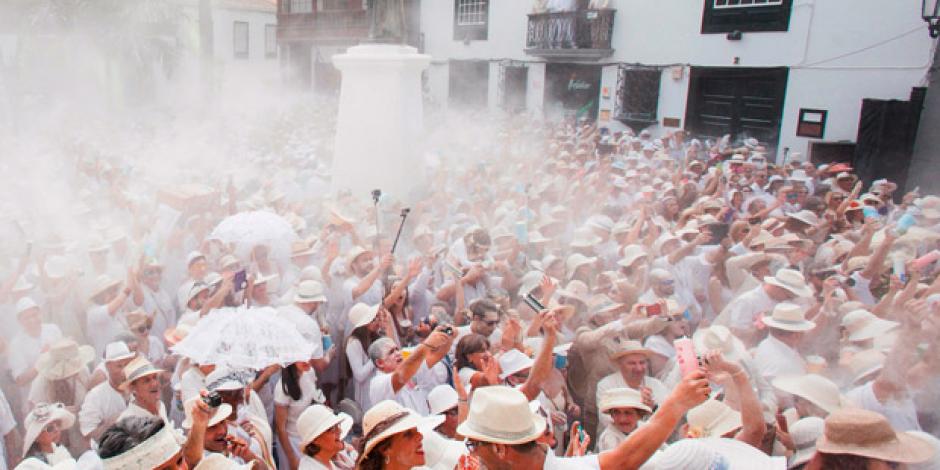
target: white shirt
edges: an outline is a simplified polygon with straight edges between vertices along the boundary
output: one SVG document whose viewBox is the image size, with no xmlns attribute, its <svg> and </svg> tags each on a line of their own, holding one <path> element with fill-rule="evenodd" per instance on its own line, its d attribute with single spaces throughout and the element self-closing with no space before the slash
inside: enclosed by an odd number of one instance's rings
<svg viewBox="0 0 940 470">
<path fill-rule="evenodd" d="M 58 326 L 51 324 L 42 324 L 39 337 L 35 338 L 22 331 L 16 335 L 10 343 L 8 349 L 9 364 L 13 377 L 19 376 L 34 366 L 40 355 L 43 347 L 48 346 L 62 337 L 62 334 Z"/>
<path fill-rule="evenodd" d="M 157 416 L 151 413 L 151 412 L 139 406 L 135 402 L 131 401 L 126 409 L 118 416 L 118 421 L 128 417 L 140 416 L 141 417 L 160 417 L 165 423 L 169 423 L 165 406 L 163 402 L 158 402 L 159 407 Z"/>
<path fill-rule="evenodd" d="M 610 425 L 601 433 L 598 442 L 598 451 L 603 452 L 615 448 L 623 442 L 628 436 L 620 431 L 616 426 Z"/>
<path fill-rule="evenodd" d="M 885 403 L 880 402 L 875 395 L 872 381 L 848 391 L 847 398 L 863 409 L 882 414 L 897 432 L 916 431 L 921 430 L 917 417 L 917 411 L 913 401 L 908 395 L 901 399 L 892 399 Z"/>
<path fill-rule="evenodd" d="M 327 467 L 317 460 L 311 457 L 306 455 L 302 455 L 299 464 L 298 470 L 332 470 L 336 467 L 334 467 L 331 462 Z"/>
<path fill-rule="evenodd" d="M 0 392 L 0 437 L 4 437 L 16 428 L 17 424 L 10 406 L 1 389 Z M 7 470 L 5 450 L 6 446 L 4 445 L 0 445 L 0 470 Z"/>
<path fill-rule="evenodd" d="M 117 336 L 126 330 L 123 308 L 117 312 L 113 316 L 109 314 L 107 305 L 95 305 L 90 307 L 87 313 L 87 335 L 89 340 L 99 356 L 103 356 L 105 351 L 106 345 L 113 340 Z"/>
<path fill-rule="evenodd" d="M 399 391 L 395 394 L 392 384 L 392 374 L 379 371 L 376 376 L 372 379 L 370 386 L 370 399 L 373 404 L 378 403 L 384 400 L 394 400 L 403 406 L 416 412 L 422 416 L 429 416 L 429 410 L 427 402 L 427 392 L 417 387 L 417 381 L 415 377 L 405 383 Z M 419 370 L 416 375 L 427 373 L 426 363 L 422 362 Z"/>
<path fill-rule="evenodd" d="M 363 346 L 358 339 L 354 337 L 350 337 L 346 345 L 346 352 L 348 363 L 353 375 L 354 381 L 354 400 L 361 406 L 363 410 L 368 410 L 372 403 L 369 399 L 369 388 L 371 380 L 377 372 L 373 362 L 369 357 Z"/>
<path fill-rule="evenodd" d="M 770 382 L 776 377 L 784 375 L 806 375 L 805 360 L 798 352 L 776 338 L 771 334 L 761 342 L 755 350 L 754 361 L 758 372 Z"/>
<path fill-rule="evenodd" d="M 599 460 L 597 455 L 592 455 L 577 457 L 557 457 L 551 452 L 547 452 L 543 467 L 543 470 L 600 470 Z"/>
<path fill-rule="evenodd" d="M 153 315 L 153 323 L 152 332 L 156 335 L 162 337 L 166 330 L 177 323 L 177 314 L 172 297 L 166 292 L 162 288 L 155 291 L 146 286 L 142 286 L 143 300 L 142 309 L 149 314 Z"/>
<path fill-rule="evenodd" d="M 283 384 L 283 378 L 277 382 L 274 392 L 274 402 L 276 406 L 288 408 L 286 427 L 287 432 L 290 436 L 291 440 L 296 440 L 299 444 L 299 434 L 297 428 L 297 420 L 302 412 L 315 403 L 324 403 L 327 399 L 318 387 L 315 371 L 311 370 L 306 372 L 299 378 L 298 382 L 301 392 L 301 397 L 295 400 L 284 391 Z"/>
<path fill-rule="evenodd" d="M 78 415 L 79 429 L 82 435 L 87 437 L 99 426 L 105 422 L 116 422 L 118 417 L 127 409 L 127 403 L 123 395 L 111 386 L 110 382 L 106 381 L 93 387 L 85 397 Z"/>
<path fill-rule="evenodd" d="M 620 371 L 616 371 L 600 380 L 597 385 L 596 394 L 596 403 L 600 403 L 601 396 L 605 391 L 616 388 L 634 388 L 627 385 Z M 669 394 L 669 390 L 660 380 L 648 376 L 644 377 L 642 385 L 650 389 L 653 401 L 657 404 L 661 403 L 666 399 Z M 607 413 L 599 413 L 599 423 L 598 430 L 603 430 L 611 426 L 612 418 Z"/>
<path fill-rule="evenodd" d="M 715 320 L 714 324 L 721 325 L 740 330 L 751 330 L 754 326 L 754 322 L 758 315 L 763 312 L 770 312 L 777 302 L 768 296 L 762 284 L 753 289 L 743 293 L 732 300 Z"/>
</svg>

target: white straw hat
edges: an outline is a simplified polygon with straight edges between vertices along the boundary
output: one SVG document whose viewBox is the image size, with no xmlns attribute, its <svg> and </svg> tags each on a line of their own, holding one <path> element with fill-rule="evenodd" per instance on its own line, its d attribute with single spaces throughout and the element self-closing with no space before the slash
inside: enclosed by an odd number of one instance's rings
<svg viewBox="0 0 940 470">
<path fill-rule="evenodd" d="M 28 297 L 23 297 L 18 300 L 16 304 L 16 312 L 17 316 L 30 310 L 35 308 L 38 309 L 38 305 L 32 298 Z"/>
<path fill-rule="evenodd" d="M 42 353 L 36 361 L 35 368 L 41 376 L 50 381 L 61 380 L 72 376 L 78 373 L 95 359 L 95 351 L 93 347 L 86 345 L 80 345 L 71 338 L 61 338 L 53 343 L 46 352 Z"/>
<path fill-rule="evenodd" d="M 842 397 L 838 385 L 823 376 L 815 374 L 806 374 L 804 375 L 786 375 L 775 378 L 772 382 L 773 386 L 789 394 L 798 396 L 810 402 L 829 413 L 842 408 L 846 400 Z"/>
<path fill-rule="evenodd" d="M 123 371 L 126 380 L 119 386 L 119 390 L 126 391 L 129 385 L 136 380 L 146 376 L 158 374 L 164 372 L 163 370 L 156 368 L 145 356 L 138 356 L 125 366 Z"/>
<path fill-rule="evenodd" d="M 325 295 L 324 287 L 320 282 L 313 280 L 305 280 L 298 284 L 294 298 L 294 302 L 299 303 L 326 302 L 327 299 Z"/>
<path fill-rule="evenodd" d="M 233 409 L 228 403 L 223 403 L 218 407 L 211 410 L 211 415 L 207 424 L 207 428 L 217 425 L 227 419 L 231 414 Z M 182 428 L 187 430 L 192 428 L 193 420 L 191 412 L 192 406 L 196 401 L 202 398 L 196 397 L 187 401 L 184 407 L 185 413 L 185 419 L 181 424 Z"/>
<path fill-rule="evenodd" d="M 633 340 L 627 340 L 622 342 L 617 350 L 610 354 L 610 358 L 613 362 L 624 356 L 634 354 L 640 354 L 645 356 L 648 358 L 654 354 L 652 350 L 643 347 L 639 341 Z"/>
<path fill-rule="evenodd" d="M 150 470 L 163 464 L 180 452 L 181 448 L 180 436 L 174 431 L 173 426 L 165 425 L 161 430 L 131 449 L 120 454 L 106 459 L 102 459 L 104 470 Z"/>
<path fill-rule="evenodd" d="M 546 426 L 546 420 L 530 411 L 528 400 L 522 392 L 507 386 L 497 385 L 477 389 L 470 402 L 468 417 L 457 429 L 458 434 L 477 441 L 513 445 L 533 441 L 542 435 Z"/>
<path fill-rule="evenodd" d="M 120 285 L 123 281 L 115 279 L 106 274 L 102 274 L 97 277 L 94 284 L 94 287 L 90 296 L 90 298 L 94 298 L 110 289 Z"/>
<path fill-rule="evenodd" d="M 442 384 L 434 387 L 428 394 L 427 399 L 431 415 L 437 415 L 452 409 L 457 406 L 459 397 L 455 389 L 451 386 L 447 384 Z"/>
<path fill-rule="evenodd" d="M 589 248 L 601 243 L 602 239 L 598 236 L 588 227 L 582 227 L 574 230 L 573 239 L 569 245 L 574 248 Z"/>
<path fill-rule="evenodd" d="M 853 378 L 853 383 L 858 382 L 867 377 L 883 369 L 886 358 L 885 354 L 878 350 L 874 349 L 869 349 L 854 353 L 849 361 L 848 366 Z"/>
<path fill-rule="evenodd" d="M 134 357 L 136 354 L 130 351 L 126 343 L 122 341 L 116 341 L 106 345 L 104 358 L 105 362 L 111 362 L 125 360 Z"/>
<path fill-rule="evenodd" d="M 423 418 L 412 411 L 391 400 L 384 400 L 375 405 L 363 415 L 363 438 L 364 446 L 359 458 L 360 462 L 369 456 L 372 449 L 380 443 L 396 434 L 423 426 L 428 426 L 435 428 L 443 422 L 444 418 L 440 416 Z"/>
<path fill-rule="evenodd" d="M 23 443 L 23 456 L 25 457 L 30 448 L 43 430 L 48 424 L 56 421 L 60 422 L 60 429 L 66 430 L 72 427 L 75 422 L 75 415 L 68 411 L 62 403 L 56 403 L 52 404 L 44 403 L 40 403 L 33 408 L 24 420 L 25 433 Z"/>
<path fill-rule="evenodd" d="M 226 457 L 222 454 L 216 453 L 207 453 L 207 455 L 200 460 L 193 470 L 250 470 L 254 467 L 252 463 L 246 464 L 240 464 Z"/>
<path fill-rule="evenodd" d="M 812 330 L 817 325 L 813 322 L 805 319 L 805 309 L 795 304 L 784 302 L 775 306 L 771 316 L 764 316 L 762 320 L 769 327 L 794 332 L 802 332 Z"/>
<path fill-rule="evenodd" d="M 735 439 L 717 438 L 705 438 L 701 439 L 682 439 L 671 445 L 663 451 L 656 454 L 645 464 L 641 468 L 645 470 L 687 470 L 710 469 L 743 470 L 784 470 L 786 466 L 785 459 L 774 459 L 753 446 Z"/>
<path fill-rule="evenodd" d="M 636 389 L 626 387 L 605 390 L 600 396 L 599 409 L 601 413 L 606 413 L 613 409 L 620 408 L 631 408 L 639 410 L 649 414 L 653 411 L 643 402 L 641 393 Z"/>
<path fill-rule="evenodd" d="M 349 311 L 348 315 L 350 324 L 351 324 L 353 329 L 367 325 L 375 319 L 378 313 L 380 305 L 370 306 L 363 303 L 356 303 Z"/>
<path fill-rule="evenodd" d="M 689 427 L 689 432 L 698 437 L 706 438 L 711 437 L 720 437 L 743 426 L 742 421 L 741 414 L 722 402 L 712 398 L 689 410 L 687 414 L 687 420 Z"/>
<path fill-rule="evenodd" d="M 863 309 L 858 309 L 848 313 L 841 319 L 841 326 L 845 328 L 849 334 L 848 337 L 849 341 L 865 341 L 879 337 L 898 327 L 900 323 L 881 319 L 868 311 Z"/>
<path fill-rule="evenodd" d="M 721 350 L 724 357 L 733 361 L 740 361 L 747 354 L 747 350 L 743 343 L 726 327 L 721 325 L 714 325 L 704 328 L 699 328 L 693 335 L 692 339 L 695 350 L 698 354 L 703 355 L 713 350 Z"/>
<path fill-rule="evenodd" d="M 426 468 L 433 470 L 454 470 L 459 462 L 460 457 L 470 453 L 463 442 L 449 439 L 441 435 L 432 429 L 426 428 L 421 428 L 420 430 L 423 436 L 423 448 L 425 452 Z"/>
<path fill-rule="evenodd" d="M 622 267 L 630 267 L 638 259 L 648 257 L 647 253 L 644 247 L 635 244 L 624 247 L 622 258 L 616 263 Z"/>
<path fill-rule="evenodd" d="M 500 368 L 499 378 L 503 380 L 512 375 L 527 369 L 531 369 L 534 363 L 533 359 L 517 349 L 512 349 L 500 355 L 498 360 Z"/>
<path fill-rule="evenodd" d="M 808 297 L 813 295 L 813 291 L 806 283 L 805 279 L 801 273 L 795 270 L 789 269 L 781 269 L 776 272 L 775 276 L 768 276 L 764 278 L 764 282 L 784 289 L 798 297 Z"/>
<path fill-rule="evenodd" d="M 810 416 L 799 420 L 789 427 L 790 436 L 796 448 L 794 453 L 789 457 L 788 464 L 788 468 L 793 468 L 809 461 L 814 455 L 816 451 L 816 442 L 821 435 L 822 437 L 824 430 L 824 420 L 818 417 Z"/>
<path fill-rule="evenodd" d="M 336 425 L 340 425 L 340 434 L 339 438 L 342 440 L 352 427 L 353 421 L 351 417 L 343 413 L 335 414 L 331 409 L 319 404 L 314 404 L 303 411 L 297 420 L 297 429 L 301 439 L 298 447 L 302 452 L 309 444 L 322 434 Z"/>
</svg>

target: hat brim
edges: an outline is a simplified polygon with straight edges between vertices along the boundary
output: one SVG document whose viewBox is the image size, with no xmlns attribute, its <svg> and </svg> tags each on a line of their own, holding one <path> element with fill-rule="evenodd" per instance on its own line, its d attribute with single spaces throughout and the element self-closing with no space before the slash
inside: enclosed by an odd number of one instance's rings
<svg viewBox="0 0 940 470">
<path fill-rule="evenodd" d="M 53 412 L 50 418 L 41 423 L 37 423 L 26 430 L 23 443 L 23 457 L 25 457 L 30 448 L 44 428 L 46 424 L 56 421 L 61 421 L 60 429 L 64 430 L 69 429 L 75 424 L 76 416 L 63 407 L 61 408 L 53 408 Z"/>
<path fill-rule="evenodd" d="M 126 391 L 132 382 L 151 375 L 157 375 L 165 371 L 161 369 L 155 368 L 142 373 L 132 379 L 126 380 L 119 385 L 118 389 L 122 391 Z"/>
<path fill-rule="evenodd" d="M 776 320 L 771 316 L 765 316 L 761 319 L 765 325 L 772 328 L 794 332 L 803 332 L 812 330 L 816 327 L 816 323 L 808 320 L 804 320 L 796 323 L 783 322 Z"/>
<path fill-rule="evenodd" d="M 631 408 L 636 409 L 642 411 L 646 413 L 652 413 L 652 410 L 646 405 L 641 402 L 635 402 L 629 401 L 623 400 L 625 401 L 612 401 L 601 406 L 600 411 L 604 414 L 612 409 L 621 408 Z"/>
<path fill-rule="evenodd" d="M 43 353 L 38 359 L 36 364 L 36 368 L 39 374 L 46 379 L 52 381 L 64 379 L 72 376 L 83 370 L 81 369 L 94 360 L 95 356 L 95 351 L 93 347 L 86 345 L 80 345 L 78 349 L 77 355 L 57 362 L 52 356 L 50 352 Z"/>
<path fill-rule="evenodd" d="M 233 410 L 230 404 L 224 403 L 223 402 L 214 412 L 207 424 L 207 428 L 214 426 L 226 420 L 231 414 Z M 181 424 L 181 427 L 188 430 L 192 428 L 192 418 L 188 415 Z"/>
<path fill-rule="evenodd" d="M 300 296 L 301 295 L 297 295 L 292 299 L 296 303 L 313 303 L 318 302 L 322 303 L 327 301 L 326 295 L 321 294 L 309 298 Z"/>
<path fill-rule="evenodd" d="M 817 442 L 816 450 L 823 453 L 834 454 L 843 454 L 854 455 L 886 461 L 906 464 L 923 462 L 934 456 L 935 450 L 931 444 L 919 438 L 906 433 L 896 433 L 897 439 L 884 443 L 878 444 L 870 443 L 863 446 L 836 443 L 831 441 L 823 434 Z"/>
<path fill-rule="evenodd" d="M 505 436 L 498 436 L 477 427 L 470 420 L 466 420 L 458 426 L 457 433 L 467 438 L 483 442 L 510 445 L 522 444 L 533 441 L 543 434 L 547 425 L 546 420 L 542 417 L 533 413 L 532 416 L 532 426 L 530 430 L 522 434 L 511 437 Z"/>
<path fill-rule="evenodd" d="M 413 413 L 409 413 L 406 417 L 383 432 L 374 437 L 367 442 L 362 453 L 359 457 L 358 465 L 366 458 L 374 447 L 394 435 L 411 429 L 416 429 L 420 427 L 428 427 L 435 428 L 444 422 L 445 417 L 441 416 L 436 416 L 422 417 Z"/>
<path fill-rule="evenodd" d="M 378 314 L 380 303 L 375 306 L 370 306 L 370 314 L 360 319 L 357 323 L 353 324 L 353 329 L 361 327 L 369 324 L 375 319 Z"/>
<path fill-rule="evenodd" d="M 107 284 L 102 286 L 95 290 L 93 294 L 89 297 L 92 299 L 115 287 L 120 285 L 123 282 L 120 280 L 113 280 Z"/>
<path fill-rule="evenodd" d="M 847 400 L 841 395 L 838 396 L 839 403 L 832 403 L 821 399 L 813 394 L 814 390 L 810 389 L 808 394 L 806 388 L 800 380 L 803 376 L 799 375 L 784 375 L 773 379 L 772 386 L 788 394 L 797 396 L 810 402 L 827 412 L 830 413 L 842 408 L 842 404 Z"/>
<path fill-rule="evenodd" d="M 793 294 L 799 297 L 808 297 L 813 295 L 813 291 L 806 286 L 796 287 L 787 285 L 779 281 L 776 277 L 772 276 L 763 277 L 763 281 L 770 284 L 780 288 L 784 289 Z"/>
<path fill-rule="evenodd" d="M 300 441 L 298 448 L 302 451 L 313 441 L 337 424 L 340 425 L 340 439 L 343 439 L 352 427 L 353 423 L 352 417 L 344 413 L 334 414 L 330 419 L 325 421 L 315 430 L 308 436 Z"/>
<path fill-rule="evenodd" d="M 858 341 L 864 341 L 876 338 L 893 330 L 899 326 L 899 323 L 887 320 L 884 320 L 876 318 L 871 321 L 871 323 L 857 331 L 852 333 L 848 337 L 849 341 L 855 342 Z"/>
<path fill-rule="evenodd" d="M 628 355 L 638 354 L 643 355 L 649 358 L 653 357 L 654 351 L 644 348 L 640 348 L 638 349 L 627 350 L 614 352 L 609 356 L 612 361 Z"/>
</svg>

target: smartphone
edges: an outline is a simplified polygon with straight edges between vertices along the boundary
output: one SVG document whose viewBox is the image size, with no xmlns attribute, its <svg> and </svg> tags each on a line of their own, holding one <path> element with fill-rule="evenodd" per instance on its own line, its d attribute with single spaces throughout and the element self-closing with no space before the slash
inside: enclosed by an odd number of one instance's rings
<svg viewBox="0 0 940 470">
<path fill-rule="evenodd" d="M 578 423 L 578 430 L 579 440 L 583 443 L 586 439 L 586 435 L 582 425 Z"/>
<path fill-rule="evenodd" d="M 657 303 L 655 304 L 650 304 L 643 307 L 648 317 L 653 316 L 662 315 L 662 305 Z"/>
<path fill-rule="evenodd" d="M 523 299 L 524 302 L 537 313 L 545 310 L 545 308 L 538 299 L 537 299 L 530 293 L 524 296 Z"/>
<path fill-rule="evenodd" d="M 728 236 L 729 229 L 730 225 L 726 223 L 719 223 L 717 224 L 712 224 L 708 226 L 709 231 L 712 235 L 712 242 L 719 243 Z"/>
<path fill-rule="evenodd" d="M 554 367 L 557 369 L 562 370 L 566 368 L 567 368 L 567 356 L 561 355 L 555 355 L 554 358 Z"/>
<path fill-rule="evenodd" d="M 919 258 L 918 258 L 913 262 L 915 269 L 919 270 L 923 269 L 929 265 L 940 259 L 940 250 L 934 250 Z"/>
<path fill-rule="evenodd" d="M 694 350 L 694 346 L 691 339 L 684 337 L 674 340 L 674 345 L 676 352 L 676 359 L 679 366 L 682 377 L 686 377 L 699 370 L 699 362 Z"/>
<path fill-rule="evenodd" d="M 322 344 L 323 350 L 324 352 L 328 351 L 333 344 L 332 338 L 330 334 L 325 334 L 323 335 L 322 336 Z"/>
<path fill-rule="evenodd" d="M 247 287 L 247 272 L 244 268 L 243 270 L 236 272 L 233 278 L 233 289 L 235 292 L 239 292 Z"/>
<path fill-rule="evenodd" d="M 460 278 L 464 275 L 463 271 L 448 261 L 444 261 L 443 265 L 446 270 L 452 274 L 456 278 Z"/>
</svg>

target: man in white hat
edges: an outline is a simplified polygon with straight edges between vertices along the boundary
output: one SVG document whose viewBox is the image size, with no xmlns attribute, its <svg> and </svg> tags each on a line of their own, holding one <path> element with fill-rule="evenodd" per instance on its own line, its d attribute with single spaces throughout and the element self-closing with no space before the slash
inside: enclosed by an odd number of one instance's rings
<svg viewBox="0 0 940 470">
<path fill-rule="evenodd" d="M 636 430 L 641 421 L 652 413 L 651 408 L 644 404 L 640 392 L 631 388 L 613 388 L 605 391 L 602 395 L 599 402 L 599 409 L 601 413 L 609 415 L 612 422 L 600 435 L 597 449 L 601 452 L 614 449 L 625 440 L 629 434 Z"/>
<path fill-rule="evenodd" d="M 247 443 L 252 453 L 259 456 L 271 455 L 273 443 L 273 432 L 269 423 L 273 421 L 274 406 L 273 399 L 268 401 L 271 405 L 270 414 L 266 409 L 266 404 L 262 400 L 259 393 L 255 392 L 254 386 L 268 379 L 268 370 L 262 372 L 256 380 L 256 374 L 251 370 L 236 369 L 225 366 L 217 366 L 205 378 L 206 390 L 210 392 L 218 392 L 221 396 L 222 402 L 231 406 L 232 411 L 230 420 L 229 434 Z M 201 395 L 201 390 L 194 396 L 187 397 L 191 399 Z M 253 437 L 252 433 L 261 437 L 257 439 Z"/>
<path fill-rule="evenodd" d="M 205 278 L 209 271 L 207 258 L 204 254 L 198 251 L 192 251 L 187 256 L 186 262 L 187 264 L 187 279 L 183 281 L 177 290 L 176 300 L 180 310 L 183 310 L 187 303 L 192 287 L 198 282 L 205 282 Z"/>
<path fill-rule="evenodd" d="M 762 320 L 769 330 L 769 334 L 757 347 L 754 355 L 756 368 L 762 376 L 769 381 L 781 375 L 801 375 L 806 374 L 806 362 L 799 350 L 804 334 L 816 327 L 815 323 L 805 319 L 806 309 L 796 304 L 785 302 L 775 306 L 771 315 L 764 316 Z"/>
<path fill-rule="evenodd" d="M 467 438 L 467 446 L 486 468 L 492 470 L 525 470 L 588 469 L 611 470 L 626 468 L 638 468 L 664 443 L 686 411 L 705 400 L 710 392 L 707 379 L 703 372 L 696 372 L 682 381 L 663 403 L 647 424 L 633 432 L 626 440 L 614 449 L 596 455 L 568 458 L 558 458 L 544 446 L 535 442 L 543 435 L 546 425 L 545 419 L 532 412 L 525 397 L 521 392 L 505 386 L 493 386 L 481 388 L 475 392 L 469 405 L 468 418 L 458 428 L 458 433 Z"/>
<path fill-rule="evenodd" d="M 16 316 L 19 332 L 14 336 L 7 349 L 10 371 L 15 383 L 20 387 L 21 395 L 25 398 L 28 393 L 30 385 L 38 374 L 35 365 L 42 351 L 56 341 L 62 338 L 61 330 L 55 324 L 42 323 L 42 313 L 40 307 L 30 297 L 23 297 L 16 304 Z"/>
<path fill-rule="evenodd" d="M 351 305 L 360 302 L 372 305 L 377 305 L 383 301 L 384 289 L 382 283 L 381 274 L 387 271 L 393 264 L 395 258 L 390 254 L 383 255 L 378 265 L 374 263 L 374 255 L 372 251 L 356 246 L 347 255 L 347 271 L 350 276 L 343 282 L 346 304 Z"/>
<path fill-rule="evenodd" d="M 130 394 L 131 398 L 127 408 L 118 418 L 118 420 L 133 416 L 151 416 L 160 418 L 165 422 L 169 423 L 165 405 L 161 400 L 162 387 L 158 376 L 164 371 L 155 367 L 144 356 L 137 356 L 125 366 L 123 372 L 124 380 L 118 388 Z"/>
<path fill-rule="evenodd" d="M 98 354 L 103 356 L 106 345 L 126 329 L 124 322 L 128 300 L 133 291 L 133 287 L 127 286 L 121 289 L 122 281 L 103 274 L 95 280 L 95 285 L 90 294 L 91 304 L 88 308 L 86 320 L 88 338 Z M 135 276 L 128 275 L 129 282 L 133 282 Z"/>
<path fill-rule="evenodd" d="M 317 281 L 307 280 L 298 284 L 292 304 L 278 308 L 278 315 L 292 323 L 301 334 L 313 347 L 310 363 L 318 374 L 327 369 L 335 351 L 334 347 L 328 351 L 324 351 L 323 337 L 320 322 L 317 317 L 318 309 L 327 300 L 323 285 Z"/>
<path fill-rule="evenodd" d="M 225 457 L 230 466 L 250 464 L 256 469 L 266 468 L 263 456 L 258 456 L 251 451 L 248 443 L 235 436 L 230 436 L 228 432 L 228 420 L 233 410 L 229 404 L 224 403 L 213 409 L 200 398 L 193 398 L 185 405 L 186 417 L 181 425 L 191 439 L 202 444 L 201 448 L 193 448 L 191 457 L 187 455 L 187 461 L 196 460 L 200 461 L 215 454 Z"/>
<path fill-rule="evenodd" d="M 124 342 L 114 342 L 107 345 L 104 360 L 104 364 L 107 374 L 107 380 L 93 387 L 86 395 L 78 414 L 79 430 L 83 436 L 97 442 L 103 432 L 109 427 L 116 422 L 118 418 L 127 408 L 127 402 L 120 387 L 124 380 L 123 370 L 136 355 L 128 349 Z"/>
<path fill-rule="evenodd" d="M 610 360 L 615 366 L 617 371 L 605 377 L 597 384 L 596 395 L 596 403 L 600 403 L 602 395 L 609 389 L 628 387 L 640 392 L 643 402 L 652 410 L 667 397 L 669 391 L 661 381 L 647 375 L 649 358 L 654 354 L 651 350 L 645 348 L 637 341 L 629 340 L 621 343 L 619 350 L 610 355 Z M 598 435 L 611 424 L 610 415 L 600 413 L 599 418 Z"/>
<path fill-rule="evenodd" d="M 178 317 L 177 308 L 171 296 L 162 285 L 164 266 L 153 258 L 146 258 L 141 261 L 139 269 L 135 274 L 137 281 L 129 283 L 133 290 L 133 299 L 135 304 L 153 317 L 152 332 L 158 337 L 162 337 L 166 330 L 176 324 Z"/>
<path fill-rule="evenodd" d="M 747 344 L 752 344 L 755 336 L 754 323 L 759 314 L 771 311 L 779 302 L 791 302 L 800 297 L 811 297 L 813 293 L 812 289 L 807 285 L 803 276 L 798 271 L 787 269 L 779 269 L 774 276 L 765 277 L 761 285 L 743 293 L 731 300 L 715 320 L 715 324 L 729 327 L 735 335 Z"/>
</svg>

